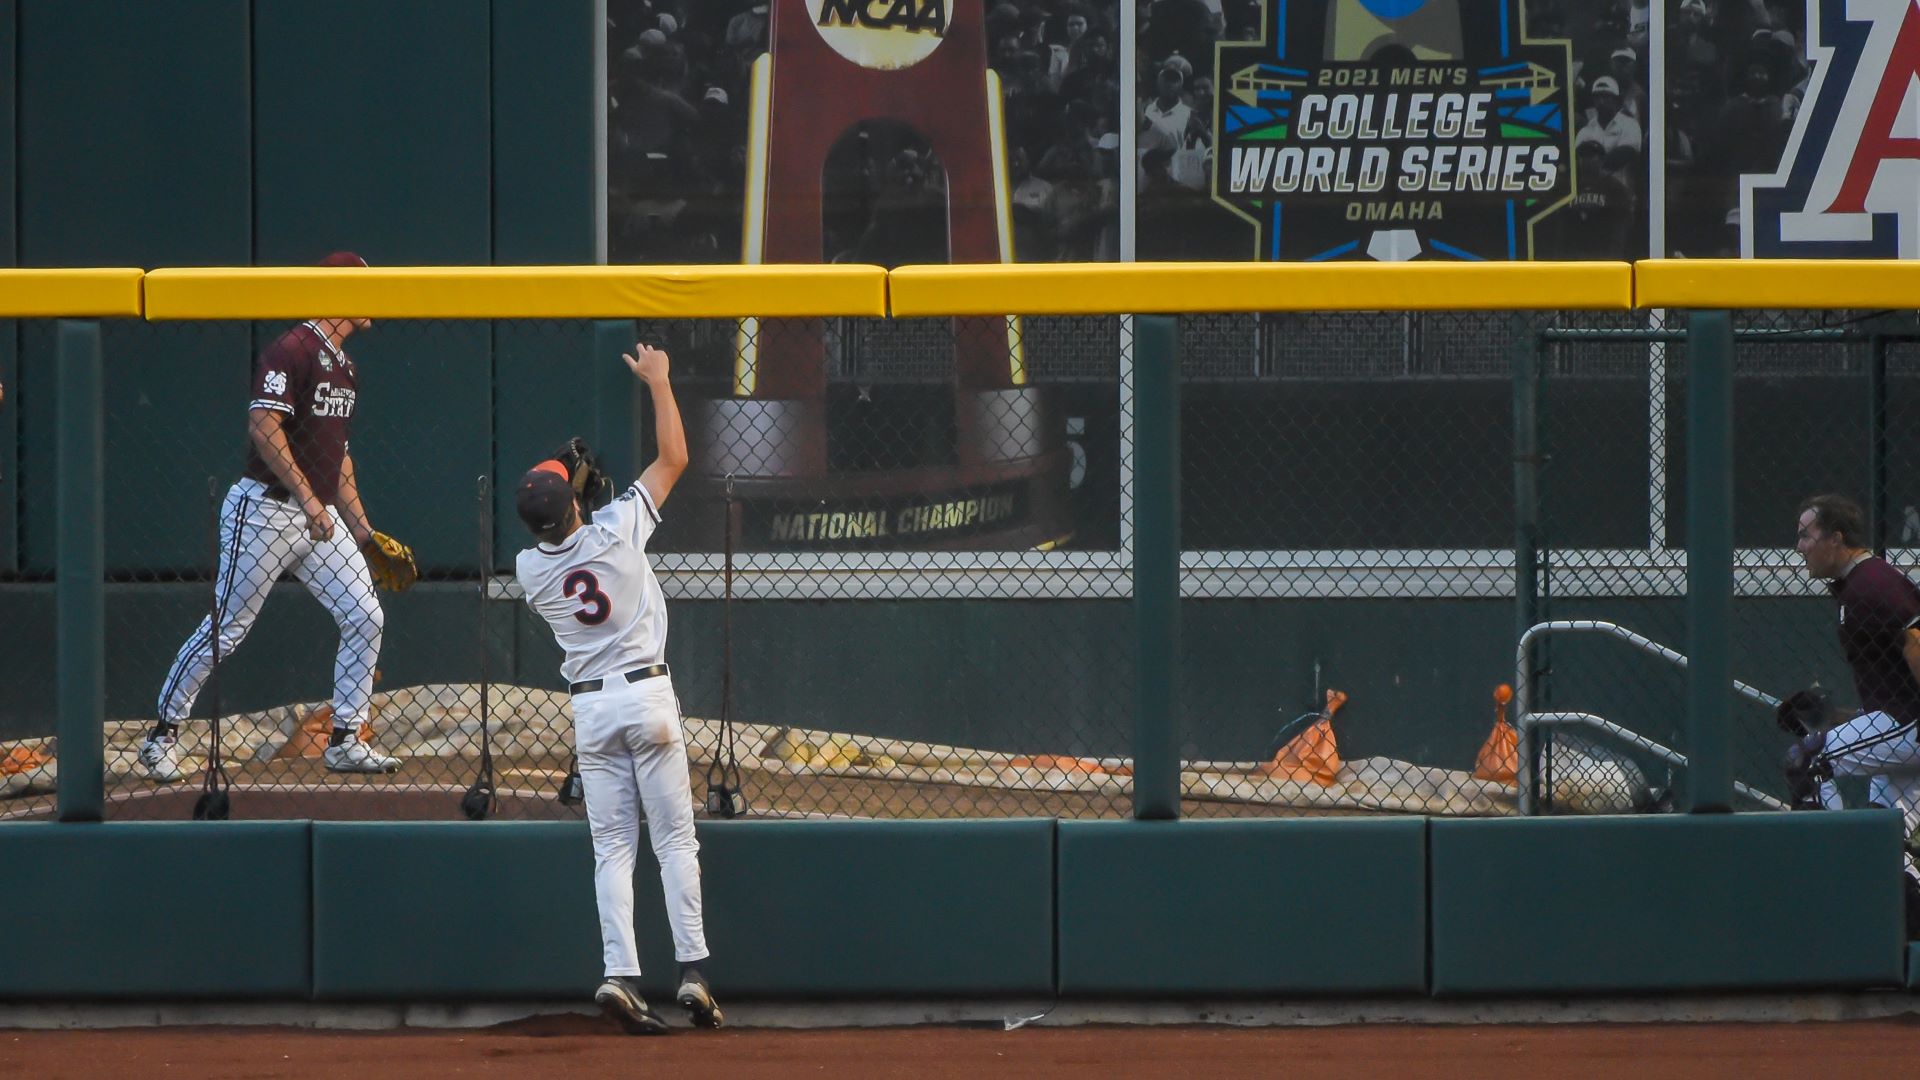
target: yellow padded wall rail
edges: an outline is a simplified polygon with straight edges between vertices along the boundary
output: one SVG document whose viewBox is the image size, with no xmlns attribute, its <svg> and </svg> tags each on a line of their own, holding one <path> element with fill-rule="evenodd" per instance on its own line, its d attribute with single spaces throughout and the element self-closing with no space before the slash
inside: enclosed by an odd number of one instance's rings
<svg viewBox="0 0 1920 1080">
<path fill-rule="evenodd" d="M 1635 263 L 1635 291 L 1640 308 L 1749 309 L 1920 309 L 1920 262 L 1893 260 L 1821 260 L 1657 259 Z"/>
<path fill-rule="evenodd" d="M 1622 262 L 1418 262 L 1414 263 L 1260 263 L 1008 264 L 911 266 L 894 269 L 889 276 L 891 311 L 895 317 L 1010 314 L 1016 315 L 1264 311 L 1544 309 L 1629 310 L 1633 305 L 1632 265 Z"/>
<path fill-rule="evenodd" d="M 90 268 L 86 269 L 0 269 L 0 318 L 91 317 L 138 317 L 143 313 L 142 298 L 143 271 L 136 268 Z"/>
<path fill-rule="evenodd" d="M 841 316 L 883 316 L 886 312 L 886 270 L 863 265 L 761 266 L 689 266 L 270 268 L 160 269 L 147 274 L 147 317 L 152 320 L 286 318 L 341 316 L 383 318 L 655 318 Z"/>
</svg>

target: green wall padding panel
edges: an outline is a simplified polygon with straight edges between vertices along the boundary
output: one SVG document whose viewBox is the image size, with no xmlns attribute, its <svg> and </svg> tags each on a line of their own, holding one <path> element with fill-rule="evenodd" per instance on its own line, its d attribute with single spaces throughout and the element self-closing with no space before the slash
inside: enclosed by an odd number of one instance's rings
<svg viewBox="0 0 1920 1080">
<path fill-rule="evenodd" d="M 1905 986 L 1910 989 L 1920 989 L 1920 942 L 1908 943 L 1906 955 L 1906 973 Z"/>
<path fill-rule="evenodd" d="M 703 873 L 714 986 L 740 996 L 979 996 L 1047 994 L 1052 986 L 1054 821 L 1018 820 L 711 822 L 702 824 Z M 656 875 L 648 899 L 640 901 L 642 931 L 655 926 L 642 948 L 662 957 L 669 955 Z"/>
<path fill-rule="evenodd" d="M 478 478 L 491 473 L 492 389 L 491 333 L 484 322 L 387 320 L 349 339 L 347 349 L 357 368 L 359 392 L 351 443 L 362 499 L 373 526 L 410 544 L 424 573 L 447 572 L 474 576 L 480 567 Z"/>
<path fill-rule="evenodd" d="M 352 249 L 377 265 L 485 265 L 491 259 L 489 5 L 465 0 L 255 0 L 254 19 L 256 258 L 260 264 L 307 264 L 336 249 Z M 410 406 L 415 414 L 439 403 L 423 397 Z M 483 374 L 468 368 L 465 377 L 478 384 Z"/>
<path fill-rule="evenodd" d="M 0 585 L 0 626 L 33 628 L 33 632 L 9 634 L 8 648 L 0 650 L 0 684 L 9 688 L 0 698 L 0 740 L 53 735 L 56 721 L 55 693 L 56 663 L 54 624 L 54 588 L 53 584 Z"/>
<path fill-rule="evenodd" d="M 1430 829 L 1433 990 L 1440 995 L 1609 992 L 1900 985 L 1904 955 L 1899 818 L 1889 810 L 1824 813 L 1433 821 Z M 1817 941 L 1810 943 L 1792 931 L 1819 912 Z"/>
<path fill-rule="evenodd" d="M 580 435 L 600 450 L 603 444 L 595 428 L 595 413 L 599 407 L 597 385 L 591 380 L 593 323 L 585 320 L 513 320 L 497 322 L 493 327 L 495 424 L 495 566 L 499 571 L 511 574 L 516 553 L 533 542 L 514 509 L 513 490 L 523 472 L 552 454 L 573 435 Z M 630 382 L 632 378 L 617 354 L 600 359 L 604 367 L 617 368 Z M 620 475 L 614 481 L 623 485 L 635 477 Z"/>
<path fill-rule="evenodd" d="M 18 71 L 17 32 L 19 3 L 15 0 L 0 0 L 0 73 L 0 120 L 0 266 L 17 266 L 17 111 Z M 10 336 L 10 328 L 4 332 Z"/>
<path fill-rule="evenodd" d="M 706 967 L 718 994 L 726 997 L 1045 994 L 1051 988 L 1052 821 L 700 823 L 706 926 L 713 959 Z M 320 998 L 586 998 L 602 972 L 588 833 L 584 823 L 315 823 L 315 992 Z M 647 992 L 664 994 L 676 974 L 655 862 L 643 852 L 636 867 L 636 919 Z"/>
<path fill-rule="evenodd" d="M 11 252 L 25 266 L 139 266 L 244 265 L 252 259 L 252 220 L 248 0 L 192 0 L 163 4 L 129 4 L 103 0 L 20 0 L 18 77 L 17 198 L 6 198 L 9 218 L 17 201 L 20 221 Z M 109 484 L 116 495 L 115 522 L 128 535 L 107 537 L 108 565 L 146 566 L 177 555 L 184 540 L 164 524 L 181 504 L 180 492 L 219 434 L 234 446 L 241 420 L 222 420 L 212 403 L 196 404 L 205 362 L 223 354 L 218 341 L 190 342 L 179 332 L 109 324 L 105 338 Z M 21 460 L 0 465 L 22 485 L 21 568 L 32 575 L 52 572 L 54 465 L 45 437 L 53 424 L 52 323 L 29 324 L 23 336 L 22 374 L 2 411 L 15 412 Z M 174 466 L 165 481 L 150 486 L 129 475 L 125 454 Z M 144 397 L 155 404 L 145 412 L 124 407 Z M 133 379 L 117 368 L 138 364 Z M 206 502 L 202 494 L 186 504 L 197 509 Z"/>
<path fill-rule="evenodd" d="M 16 0 L 0 0 L 0 267 L 17 266 L 17 221 L 16 212 L 17 166 L 16 146 L 17 130 L 16 96 L 18 73 L 16 32 L 18 7 Z M 15 321 L 0 321 L 0 383 L 7 387 L 8 401 L 0 406 L 0 506 L 17 508 L 19 500 L 17 454 L 19 422 L 17 358 L 18 354 L 18 329 Z M 10 512 L 0 518 L 0 579 L 18 569 L 20 522 L 18 512 Z M 4 729 L 5 719 L 0 715 L 0 729 Z"/>
<path fill-rule="evenodd" d="M 25 320 L 18 322 L 20 344 L 17 362 L 18 381 L 9 384 L 9 399 L 5 407 L 16 416 L 18 439 L 15 466 L 17 471 L 19 559 L 22 574 L 52 581 L 55 558 L 57 460 L 56 447 L 57 369 L 55 343 L 56 320 Z M 111 431 L 105 437 L 111 454 Z"/>
<path fill-rule="evenodd" d="M 5 887 L 0 889 L 0 922 L 12 929 L 0 954 L 0 998 L 116 998 L 169 1001 L 198 997 L 228 999 L 306 999 L 309 991 L 309 825 L 304 822 L 178 822 L 95 825 L 16 824 L 0 827 L 0 867 L 5 867 Z"/>
<path fill-rule="evenodd" d="M 587 827 L 579 822 L 321 823 L 314 823 L 314 993 L 319 999 L 428 999 L 538 997 L 587 999 L 600 975 L 598 932 L 591 875 L 592 857 Z"/>
<path fill-rule="evenodd" d="M 595 81 L 595 3 L 591 0 L 493 0 L 492 103 L 493 109 L 494 261 L 504 265 L 595 263 L 597 235 L 595 196 L 595 107 L 606 88 Z"/>
<path fill-rule="evenodd" d="M 248 0 L 179 0 L 169 3 L 126 3 L 119 0 L 20 0 L 19 141 L 20 263 L 29 266 L 118 266 L 245 265 L 251 255 L 251 230 Z"/>
<path fill-rule="evenodd" d="M 23 523 L 18 510 L 20 503 L 19 471 L 20 403 L 21 388 L 18 341 L 18 323 L 12 320 L 0 320 L 0 385 L 4 385 L 7 399 L 0 407 L 0 505 L 9 509 L 0 520 L 0 581 L 18 572 Z"/>
<path fill-rule="evenodd" d="M 112 507 L 103 545 L 109 573 L 119 580 L 165 581 L 213 573 L 215 504 L 209 500 L 208 481 L 214 481 L 216 502 L 239 474 L 244 461 L 251 354 L 246 323 L 149 323 L 133 319 L 102 319 L 104 476 Z M 19 478 L 26 504 L 22 525 L 21 570 L 28 575 L 51 576 L 57 559 L 55 516 L 59 465 L 54 454 L 57 399 L 56 320 L 21 321 Z"/>
<path fill-rule="evenodd" d="M 216 560 L 218 507 L 229 486 L 240 476 L 245 458 L 252 363 L 246 322 L 149 323 L 125 318 L 103 322 L 103 405 L 106 423 L 105 478 L 113 509 L 107 518 L 105 553 L 110 575 L 160 581 L 211 577 Z"/>
<path fill-rule="evenodd" d="M 1422 993 L 1426 984 L 1425 819 L 1366 820 L 1060 821 L 1058 828 L 1059 991 L 1062 996 L 1135 994 L 1189 996 L 1285 993 Z"/>
<path fill-rule="evenodd" d="M 223 715 L 330 698 L 337 629 L 323 608 L 297 582 L 283 581 L 270 594 L 248 638 L 225 659 L 195 708 L 194 716 L 211 716 L 215 693 Z M 206 614 L 211 588 L 205 581 L 189 586 L 109 585 L 106 594 L 108 717 L 115 719 L 151 719 L 159 687 L 179 647 Z M 379 665 L 379 692 L 429 683 L 478 681 L 480 636 L 476 621 L 479 602 L 473 582 L 425 582 L 401 594 L 381 593 L 385 627 Z M 505 660 L 495 657 L 494 679 L 503 678 Z"/>
</svg>

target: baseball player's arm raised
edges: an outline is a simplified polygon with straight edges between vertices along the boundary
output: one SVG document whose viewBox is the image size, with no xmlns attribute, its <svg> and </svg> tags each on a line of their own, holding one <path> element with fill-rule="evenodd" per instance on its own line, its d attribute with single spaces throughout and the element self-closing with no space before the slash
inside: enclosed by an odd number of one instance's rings
<svg viewBox="0 0 1920 1080">
<path fill-rule="evenodd" d="M 668 353 L 644 344 L 636 344 L 634 355 L 622 355 L 630 369 L 648 386 L 653 401 L 657 456 L 641 474 L 639 481 L 657 508 L 663 503 L 687 465 L 689 458 L 682 421 L 670 383 Z"/>
<path fill-rule="evenodd" d="M 334 505 L 340 512 L 356 545 L 364 544 L 372 532 L 358 491 L 354 462 L 350 452 L 342 457 L 341 470 Z"/>
<path fill-rule="evenodd" d="M 1916 683 L 1920 683 L 1920 628 L 1909 626 L 1903 630 L 1902 645 L 1903 658 Z"/>
<path fill-rule="evenodd" d="M 332 520 L 325 507 L 315 495 L 309 482 L 296 463 L 283 428 L 284 418 L 280 412 L 265 408 L 249 409 L 249 434 L 260 457 L 280 482 L 297 500 L 307 518 L 309 535 L 316 540 L 329 539 L 332 531 Z"/>
</svg>

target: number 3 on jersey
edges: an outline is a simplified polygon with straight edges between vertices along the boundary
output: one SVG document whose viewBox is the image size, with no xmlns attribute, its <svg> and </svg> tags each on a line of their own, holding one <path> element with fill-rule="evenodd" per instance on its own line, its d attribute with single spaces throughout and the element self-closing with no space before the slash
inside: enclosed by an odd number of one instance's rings
<svg viewBox="0 0 1920 1080">
<path fill-rule="evenodd" d="M 577 596 L 583 609 L 573 614 L 575 619 L 586 625 L 597 625 L 604 622 L 610 614 L 611 598 L 600 590 L 596 576 L 589 570 L 582 569 L 575 571 L 566 577 L 563 586 L 563 593 L 570 598 Z"/>
</svg>

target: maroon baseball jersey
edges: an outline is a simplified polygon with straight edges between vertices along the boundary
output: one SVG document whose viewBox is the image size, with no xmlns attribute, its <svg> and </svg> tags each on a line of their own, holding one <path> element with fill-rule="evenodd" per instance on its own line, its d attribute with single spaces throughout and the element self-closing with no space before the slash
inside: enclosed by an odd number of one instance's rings
<svg viewBox="0 0 1920 1080">
<path fill-rule="evenodd" d="M 1881 711 L 1906 725 L 1920 720 L 1920 687 L 1904 659 L 1903 647 L 1907 627 L 1920 616 L 1920 590 L 1902 573 L 1880 557 L 1870 557 L 1855 565 L 1841 581 L 1828 584 L 1838 603 L 1840 640 L 1854 677 L 1863 712 Z"/>
<path fill-rule="evenodd" d="M 283 429 L 295 462 L 308 481 L 316 497 L 329 505 L 334 500 L 348 443 L 350 421 L 356 408 L 357 382 L 353 365 L 344 352 L 334 347 L 312 323 L 303 323 L 288 330 L 261 352 L 255 363 L 251 409 L 267 409 L 284 414 Z M 288 495 L 250 440 L 245 475 L 267 485 L 274 496 Z"/>
</svg>

